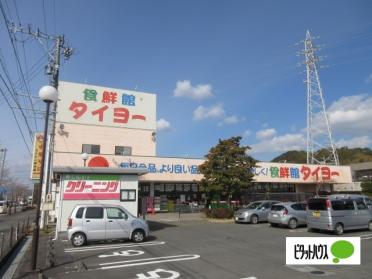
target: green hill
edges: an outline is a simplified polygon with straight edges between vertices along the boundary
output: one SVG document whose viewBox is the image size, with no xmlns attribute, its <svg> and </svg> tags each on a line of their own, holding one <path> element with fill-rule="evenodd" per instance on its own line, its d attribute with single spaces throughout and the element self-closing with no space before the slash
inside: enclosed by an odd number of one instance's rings
<svg viewBox="0 0 372 279">
<path fill-rule="evenodd" d="M 343 147 L 337 149 L 337 151 L 341 165 L 347 165 L 355 163 L 366 162 L 372 162 L 372 150 L 369 148 L 353 148 Z M 273 159 L 272 162 L 283 162 L 285 161 L 289 163 L 306 163 L 306 151 L 289 151 L 282 154 Z M 323 151 L 324 150 L 320 150 L 319 154 L 321 159 Z"/>
</svg>

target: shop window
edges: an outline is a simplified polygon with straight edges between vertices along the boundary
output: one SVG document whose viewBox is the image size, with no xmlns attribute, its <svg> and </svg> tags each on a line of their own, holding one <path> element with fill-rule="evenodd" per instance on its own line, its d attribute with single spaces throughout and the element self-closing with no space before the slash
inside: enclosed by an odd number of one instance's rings
<svg viewBox="0 0 372 279">
<path fill-rule="evenodd" d="M 184 184 L 184 190 L 185 192 L 189 192 L 190 190 L 190 184 Z"/>
<path fill-rule="evenodd" d="M 198 192 L 198 185 L 196 184 L 192 184 L 192 191 L 194 192 Z"/>
<path fill-rule="evenodd" d="M 166 184 L 165 189 L 166 192 L 173 192 L 174 190 L 174 184 Z"/>
<path fill-rule="evenodd" d="M 126 146 L 115 146 L 115 155 L 127 156 L 131 156 L 132 154 L 132 147 Z"/>
<path fill-rule="evenodd" d="M 82 147 L 82 153 L 93 154 L 100 154 L 100 145 L 87 144 L 83 144 Z"/>
<path fill-rule="evenodd" d="M 176 184 L 176 191 L 181 192 L 183 191 L 183 185 L 181 184 Z"/>
<path fill-rule="evenodd" d="M 136 190 L 132 189 L 130 190 L 121 190 L 120 193 L 120 200 L 123 201 L 136 201 Z"/>
<path fill-rule="evenodd" d="M 164 184 L 155 184 L 155 191 L 164 192 Z"/>
</svg>

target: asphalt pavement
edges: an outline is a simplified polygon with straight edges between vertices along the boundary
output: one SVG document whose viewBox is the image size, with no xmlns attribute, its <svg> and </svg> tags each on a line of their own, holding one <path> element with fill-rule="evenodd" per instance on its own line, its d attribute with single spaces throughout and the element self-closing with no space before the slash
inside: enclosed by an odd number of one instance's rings
<svg viewBox="0 0 372 279">
<path fill-rule="evenodd" d="M 54 278 L 129 278 L 133 279 L 180 278 L 233 278 L 316 278 L 314 277 L 369 279 L 372 273 L 372 233 L 368 231 L 347 232 L 344 236 L 363 236 L 361 242 L 361 266 L 285 266 L 285 236 L 335 236 L 331 234 L 309 233 L 306 228 L 291 230 L 284 228 L 272 228 L 266 223 L 256 224 L 212 223 L 206 221 L 172 222 L 151 222 L 152 236 L 149 241 L 139 244 L 128 242 L 93 243 L 81 248 L 74 248 L 68 241 L 57 241 L 56 246 L 56 267 L 43 271 L 46 276 Z"/>
</svg>

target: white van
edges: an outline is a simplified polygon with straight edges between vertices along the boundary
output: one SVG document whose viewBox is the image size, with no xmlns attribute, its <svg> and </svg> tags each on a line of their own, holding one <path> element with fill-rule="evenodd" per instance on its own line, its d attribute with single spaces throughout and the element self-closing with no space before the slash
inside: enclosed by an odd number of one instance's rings
<svg viewBox="0 0 372 279">
<path fill-rule="evenodd" d="M 0 201 L 0 214 L 4 214 L 7 213 L 7 202 L 5 201 Z"/>
<path fill-rule="evenodd" d="M 122 207 L 118 205 L 94 205 L 77 205 L 72 212 L 68 220 L 68 239 L 71 241 L 72 245 L 76 247 L 85 245 L 88 241 L 101 240 L 124 239 L 130 239 L 135 242 L 143 242 L 149 235 L 149 228 L 147 223 L 144 219 L 137 218 Z"/>
</svg>

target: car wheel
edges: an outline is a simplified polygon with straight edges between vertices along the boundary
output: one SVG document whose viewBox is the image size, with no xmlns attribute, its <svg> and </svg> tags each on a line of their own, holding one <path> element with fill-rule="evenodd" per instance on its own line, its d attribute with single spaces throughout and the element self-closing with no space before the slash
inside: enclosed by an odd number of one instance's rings
<svg viewBox="0 0 372 279">
<path fill-rule="evenodd" d="M 335 228 L 334 232 L 338 235 L 342 235 L 344 231 L 343 225 L 341 223 L 337 223 L 335 226 Z"/>
<path fill-rule="evenodd" d="M 295 218 L 291 218 L 288 223 L 288 227 L 291 229 L 296 229 L 297 227 L 297 220 Z"/>
<path fill-rule="evenodd" d="M 251 224 L 257 224 L 258 222 L 258 216 L 256 215 L 252 215 L 250 219 Z"/>
<path fill-rule="evenodd" d="M 368 228 L 371 232 L 372 230 L 372 221 L 370 221 L 368 225 Z"/>
<path fill-rule="evenodd" d="M 80 247 L 86 244 L 86 237 L 84 233 L 76 233 L 72 236 L 71 241 L 72 245 L 75 247 Z"/>
<path fill-rule="evenodd" d="M 274 227 L 278 227 L 278 224 L 276 223 L 270 223 L 270 226 Z"/>
<path fill-rule="evenodd" d="M 140 229 L 136 230 L 132 233 L 132 241 L 136 243 L 138 243 L 143 242 L 145 238 L 145 234 L 143 230 L 138 230 Z"/>
</svg>

